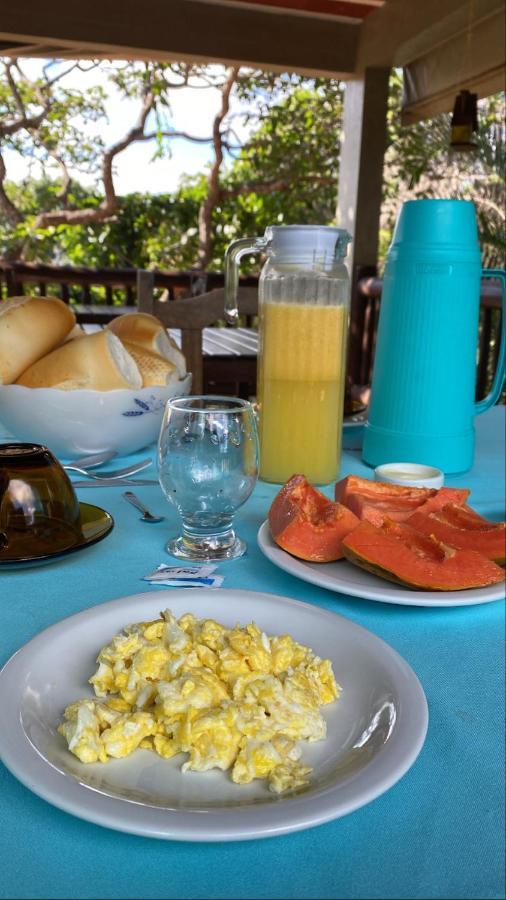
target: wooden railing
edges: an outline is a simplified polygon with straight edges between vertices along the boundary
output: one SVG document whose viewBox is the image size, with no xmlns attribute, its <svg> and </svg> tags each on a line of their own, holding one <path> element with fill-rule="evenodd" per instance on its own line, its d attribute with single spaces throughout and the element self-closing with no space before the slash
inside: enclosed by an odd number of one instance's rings
<svg viewBox="0 0 506 900">
<path fill-rule="evenodd" d="M 158 299 L 175 300 L 199 295 L 224 286 L 224 277 L 222 272 L 203 273 L 191 270 L 174 272 L 158 269 L 154 270 L 93 268 L 0 261 L 0 296 L 13 296 L 22 295 L 34 290 L 41 295 L 53 294 L 65 301 L 80 306 L 91 306 L 99 315 L 101 306 L 120 306 L 133 307 L 138 304 L 138 295 L 143 283 L 140 272 L 149 277 L 144 280 L 144 284 L 148 283 Z M 256 286 L 258 281 L 255 276 L 241 278 L 240 283 L 244 286 Z"/>
<path fill-rule="evenodd" d="M 144 309 L 160 317 L 168 327 L 181 328 L 183 348 L 193 369 L 197 390 L 202 384 L 202 329 L 222 319 L 224 273 L 172 272 L 161 270 L 116 269 L 93 269 L 81 267 L 44 265 L 0 261 L 0 296 L 14 296 L 34 292 L 44 295 L 51 293 L 72 304 L 80 322 L 104 324 L 120 313 L 133 308 Z M 374 275 L 358 279 L 352 300 L 348 362 L 348 381 L 356 385 L 371 385 L 375 345 L 383 281 Z M 489 389 L 498 358 L 501 327 L 501 289 L 487 280 L 482 283 L 477 368 L 477 398 L 481 399 Z M 242 296 L 243 324 L 250 326 L 254 323 L 257 310 L 256 291 L 258 280 L 254 275 L 240 279 L 240 310 Z"/>
</svg>

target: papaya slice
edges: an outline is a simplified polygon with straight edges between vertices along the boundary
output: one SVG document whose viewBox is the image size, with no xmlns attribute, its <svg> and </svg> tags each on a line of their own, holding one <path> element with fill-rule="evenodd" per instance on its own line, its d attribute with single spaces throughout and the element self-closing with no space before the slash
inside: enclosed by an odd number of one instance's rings
<svg viewBox="0 0 506 900">
<path fill-rule="evenodd" d="M 328 562 L 342 558 L 341 540 L 358 524 L 358 519 L 347 507 L 332 501 L 311 485 L 303 475 L 294 475 L 283 487 L 274 500 L 270 508 L 268 516 L 271 533 L 275 542 L 283 549 L 295 556 L 302 559 L 315 562 Z"/>
<path fill-rule="evenodd" d="M 404 522 L 413 514 L 415 508 L 411 503 L 406 504 L 402 499 L 382 502 L 373 502 L 361 495 L 354 495 L 349 507 L 357 516 L 361 520 L 365 520 L 379 527 L 387 517 L 393 521 Z"/>
<path fill-rule="evenodd" d="M 441 591 L 454 591 L 482 587 L 504 581 L 505 574 L 502 568 L 475 550 L 459 550 L 448 546 L 435 538 L 416 531 L 411 525 L 386 520 L 379 528 L 364 520 L 342 540 L 342 549 L 345 557 L 354 564 L 381 577 L 415 589 Z"/>
<path fill-rule="evenodd" d="M 425 534 L 432 534 L 439 540 L 461 550 L 470 549 L 476 550 L 495 562 L 504 564 L 506 560 L 506 523 L 496 523 L 483 518 L 468 506 L 450 503 L 435 511 L 427 513 L 422 507 L 409 518 L 409 524 L 418 531 Z"/>
<path fill-rule="evenodd" d="M 426 500 L 423 504 L 416 508 L 415 512 L 431 513 L 441 509 L 446 505 L 451 503 L 457 506 L 464 505 L 471 491 L 465 488 L 454 488 L 442 487 L 436 491 L 435 495 Z"/>
<path fill-rule="evenodd" d="M 350 475 L 338 482 L 335 487 L 335 500 L 349 506 L 349 501 L 353 502 L 355 496 L 360 495 L 372 502 L 385 502 L 402 501 L 408 506 L 415 507 L 437 493 L 435 489 L 423 488 L 379 482 L 357 476 Z"/>
<path fill-rule="evenodd" d="M 470 493 L 467 489 L 442 488 L 440 489 L 420 488 L 403 485 L 395 485 L 373 481 L 356 476 L 349 476 L 336 484 L 335 491 L 335 499 L 352 510 L 359 519 L 366 520 L 379 527 L 386 518 L 400 522 L 406 521 L 417 508 L 428 506 L 428 510 L 437 509 L 450 502 L 463 503 Z"/>
</svg>

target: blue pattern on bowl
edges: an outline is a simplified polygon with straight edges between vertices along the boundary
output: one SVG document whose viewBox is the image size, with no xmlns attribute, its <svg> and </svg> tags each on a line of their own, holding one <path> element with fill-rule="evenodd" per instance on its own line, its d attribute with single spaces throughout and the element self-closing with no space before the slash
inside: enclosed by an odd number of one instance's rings
<svg viewBox="0 0 506 900">
<path fill-rule="evenodd" d="M 138 416 L 142 415 L 148 412 L 158 412 L 164 408 L 165 403 L 158 398 L 152 396 L 146 401 L 135 398 L 133 402 L 141 409 L 129 410 L 122 412 L 122 415 L 127 417 Z"/>
</svg>

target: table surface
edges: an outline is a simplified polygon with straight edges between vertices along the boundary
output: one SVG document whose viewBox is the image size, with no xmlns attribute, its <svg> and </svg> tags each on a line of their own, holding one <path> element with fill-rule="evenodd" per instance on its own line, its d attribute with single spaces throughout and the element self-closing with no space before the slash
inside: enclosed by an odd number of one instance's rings
<svg viewBox="0 0 506 900">
<path fill-rule="evenodd" d="M 339 613 L 373 631 L 396 649 L 415 670 L 427 695 L 430 719 L 426 743 L 414 766 L 393 788 L 370 804 L 339 820 L 287 836 L 228 844 L 164 842 L 120 833 L 88 823 L 52 807 L 20 784 L 4 767 L 0 767 L 1 804 L 0 897 L 15 898 L 504 898 L 504 602 L 441 609 L 398 606 L 350 598 L 309 585 L 277 569 L 263 557 L 256 545 L 256 534 L 277 488 L 261 482 L 237 517 L 237 529 L 249 544 L 246 557 L 220 565 L 217 571 L 225 576 L 223 588 L 246 588 L 296 598 Z M 167 560 L 163 543 L 178 527 L 177 517 L 155 485 L 134 489 L 154 512 L 166 515 L 165 523 L 146 527 L 115 487 L 79 491 L 80 499 L 108 508 L 116 520 L 115 529 L 104 542 L 49 566 L 0 575 L 1 662 L 45 627 L 84 608 L 141 591 L 157 592 L 140 578 Z M 476 420 L 477 448 L 474 470 L 462 476 L 446 478 L 449 486 L 471 486 L 473 507 L 492 518 L 504 517 L 504 407 L 496 407 Z M 355 450 L 343 453 L 342 474 L 372 475 Z"/>
<path fill-rule="evenodd" d="M 258 330 L 249 328 L 225 328 L 212 327 L 203 329 L 202 342 L 202 351 L 204 356 L 245 356 L 256 357 L 258 350 Z M 170 330 L 174 337 L 180 343 L 176 330 Z"/>
</svg>

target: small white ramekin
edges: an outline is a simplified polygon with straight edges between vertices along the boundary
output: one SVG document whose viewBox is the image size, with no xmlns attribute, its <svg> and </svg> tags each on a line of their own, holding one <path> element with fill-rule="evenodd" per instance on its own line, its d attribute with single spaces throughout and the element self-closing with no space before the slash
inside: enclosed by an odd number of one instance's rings
<svg viewBox="0 0 506 900">
<path fill-rule="evenodd" d="M 438 468 L 426 465 L 411 463 L 397 462 L 380 465 L 374 469 L 375 480 L 379 482 L 408 486 L 425 487 L 436 489 L 442 487 L 444 483 L 444 473 Z"/>
</svg>

